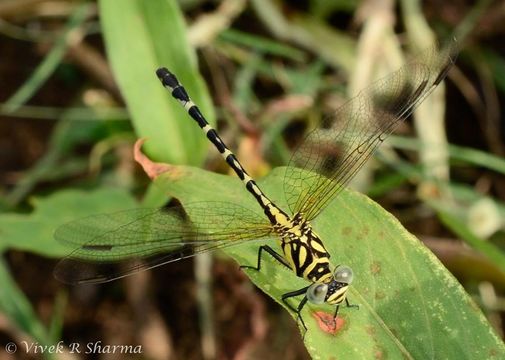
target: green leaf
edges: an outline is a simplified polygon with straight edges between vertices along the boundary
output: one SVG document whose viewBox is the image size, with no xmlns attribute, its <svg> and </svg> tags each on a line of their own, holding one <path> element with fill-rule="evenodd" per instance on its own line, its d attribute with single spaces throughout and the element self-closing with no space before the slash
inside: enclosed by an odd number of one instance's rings
<svg viewBox="0 0 505 360">
<path fill-rule="evenodd" d="M 33 200 L 34 210 L 31 214 L 6 213 L 0 215 L 0 250 L 8 248 L 34 252 L 41 255 L 56 257 L 66 255 L 72 250 L 54 240 L 53 235 L 55 229 L 66 222 L 94 214 L 111 212 L 135 207 L 136 203 L 132 196 L 123 190 L 103 188 L 95 191 L 89 192 L 73 190 L 64 190 L 46 198 L 37 198 Z"/>
<path fill-rule="evenodd" d="M 221 41 L 225 41 L 252 48 L 258 52 L 266 53 L 270 55 L 275 55 L 296 61 L 306 61 L 306 54 L 300 50 L 286 44 L 248 33 L 233 29 L 228 29 L 219 34 L 219 38 Z"/>
<path fill-rule="evenodd" d="M 488 153 L 484 151 L 466 147 L 454 145 L 449 145 L 448 150 L 452 160 L 457 160 L 465 162 L 469 164 L 489 169 L 505 175 L 505 160 L 498 156 Z M 423 149 L 423 147 L 430 147 L 441 146 L 439 145 L 426 143 L 425 145 L 418 139 L 404 137 L 392 135 L 388 138 L 388 142 L 392 144 L 395 148 L 419 151 Z"/>
<path fill-rule="evenodd" d="M 166 161 L 173 163 L 198 164 L 203 160 L 208 144 L 199 132 L 198 126 L 188 119 L 184 109 L 175 101 L 161 85 L 155 74 L 157 67 L 165 66 L 175 73 L 190 95 L 206 115 L 210 123 L 214 123 L 214 113 L 205 85 L 198 74 L 196 60 L 193 50 L 189 48 L 183 16 L 174 0 L 125 0 L 121 1 L 109 0 L 101 0 L 99 4 L 101 18 L 108 56 L 114 73 L 128 106 L 136 132 L 139 137 L 147 137 L 146 150 L 153 159 Z"/>
<path fill-rule="evenodd" d="M 5 102 L 4 106 L 9 112 L 18 110 L 20 106 L 27 102 L 42 86 L 54 72 L 67 52 L 67 48 L 71 43 L 70 39 L 74 36 L 78 28 L 86 19 L 91 8 L 91 4 L 83 3 L 75 9 L 69 18 L 62 34 L 57 39 L 55 43 L 44 59 L 33 72 L 28 80 Z"/>
<path fill-rule="evenodd" d="M 356 277 L 348 297 L 350 302 L 360 305 L 360 309 L 341 307 L 339 314 L 346 324 L 334 335 L 323 332 L 319 327 L 313 315 L 315 310 L 322 310 L 331 314 L 335 309 L 328 305 L 316 306 L 310 304 L 304 308 L 302 315 L 308 327 L 304 341 L 310 354 L 315 358 L 370 359 L 376 358 L 405 359 L 477 359 L 504 358 L 505 350 L 503 344 L 493 331 L 480 311 L 457 281 L 425 246 L 403 228 L 397 220 L 375 203 L 363 195 L 349 191 L 345 191 L 331 203 L 313 224 L 315 231 L 320 235 L 332 257 L 333 265 L 346 264 L 353 268 Z M 247 193 L 238 179 L 187 167 L 173 167 L 170 172 L 164 174 L 156 181 L 169 195 L 178 198 L 183 204 L 205 201 L 228 201 L 261 212 L 251 195 Z M 297 277 L 290 271 L 266 256 L 261 272 L 247 271 L 253 282 L 282 305 L 281 295 L 308 285 L 307 281 Z M 272 199 L 283 208 L 287 208 L 283 195 L 283 169 L 276 169 L 259 184 Z M 225 251 L 240 264 L 256 264 L 258 243 L 243 245 Z M 278 244 L 270 244 L 279 251 Z"/>
<path fill-rule="evenodd" d="M 437 205 L 433 203 L 429 203 L 437 212 L 437 214 L 442 223 L 446 225 L 451 230 L 469 245 L 484 255 L 505 273 L 505 253 L 497 246 L 492 243 L 485 240 L 474 234 L 464 221 L 453 214 L 442 206 Z"/>
<path fill-rule="evenodd" d="M 53 339 L 50 339 L 44 326 L 37 317 L 30 303 L 23 293 L 16 284 L 12 278 L 7 265 L 4 260 L 0 257 L 0 282 L 2 285 L 2 289 L 0 292 L 0 312 L 8 317 L 10 321 L 14 324 L 21 330 L 28 334 L 42 344 L 50 345 Z"/>
</svg>

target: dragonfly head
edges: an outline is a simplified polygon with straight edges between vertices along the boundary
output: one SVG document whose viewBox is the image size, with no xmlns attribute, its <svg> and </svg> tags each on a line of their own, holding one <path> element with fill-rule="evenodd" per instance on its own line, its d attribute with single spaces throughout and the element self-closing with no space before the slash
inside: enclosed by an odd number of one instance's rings
<svg viewBox="0 0 505 360">
<path fill-rule="evenodd" d="M 353 272 L 351 268 L 343 265 L 339 265 L 335 269 L 332 280 L 327 283 L 315 283 L 308 287 L 306 294 L 308 301 L 314 304 L 322 304 L 326 302 L 333 305 L 339 304 L 345 300 L 346 293 L 350 284 L 353 282 Z"/>
</svg>

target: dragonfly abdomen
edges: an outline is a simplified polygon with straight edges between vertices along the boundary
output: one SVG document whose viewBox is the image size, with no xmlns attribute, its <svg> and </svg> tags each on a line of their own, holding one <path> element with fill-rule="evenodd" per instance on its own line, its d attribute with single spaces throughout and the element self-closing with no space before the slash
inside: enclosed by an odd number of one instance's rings
<svg viewBox="0 0 505 360">
<path fill-rule="evenodd" d="M 269 198 L 265 195 L 246 171 L 238 160 L 235 155 L 224 143 L 214 128 L 208 123 L 198 107 L 192 101 L 184 88 L 179 82 L 175 76 L 165 68 L 161 68 L 157 70 L 157 75 L 165 88 L 169 90 L 174 98 L 179 101 L 186 110 L 190 116 L 199 126 L 206 135 L 209 140 L 216 148 L 227 163 L 234 171 L 241 180 L 248 191 L 252 194 L 263 209 L 272 224 L 288 219 L 286 214 L 272 203 Z"/>
</svg>

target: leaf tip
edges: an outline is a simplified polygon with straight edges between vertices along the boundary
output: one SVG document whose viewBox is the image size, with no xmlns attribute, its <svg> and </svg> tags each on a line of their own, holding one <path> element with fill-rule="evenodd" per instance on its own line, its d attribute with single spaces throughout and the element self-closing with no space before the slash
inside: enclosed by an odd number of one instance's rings
<svg viewBox="0 0 505 360">
<path fill-rule="evenodd" d="M 147 157 L 142 151 L 142 146 L 147 139 L 148 138 L 139 138 L 135 143 L 133 152 L 135 161 L 141 165 L 145 173 L 153 180 L 162 174 L 171 170 L 172 166 L 168 164 L 162 163 L 154 162 Z"/>
</svg>

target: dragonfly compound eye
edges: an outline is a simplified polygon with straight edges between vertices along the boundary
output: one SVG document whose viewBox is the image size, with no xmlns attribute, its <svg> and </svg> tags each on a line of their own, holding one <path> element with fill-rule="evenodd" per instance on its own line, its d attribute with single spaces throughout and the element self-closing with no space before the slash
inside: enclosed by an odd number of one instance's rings
<svg viewBox="0 0 505 360">
<path fill-rule="evenodd" d="M 334 275 L 334 279 L 338 282 L 344 283 L 347 284 L 351 284 L 353 280 L 353 272 L 351 268 L 342 264 L 335 269 Z"/>
<path fill-rule="evenodd" d="M 306 294 L 308 301 L 314 304 L 322 304 L 326 301 L 325 300 L 328 290 L 328 285 L 319 283 L 315 283 L 308 287 Z"/>
</svg>

